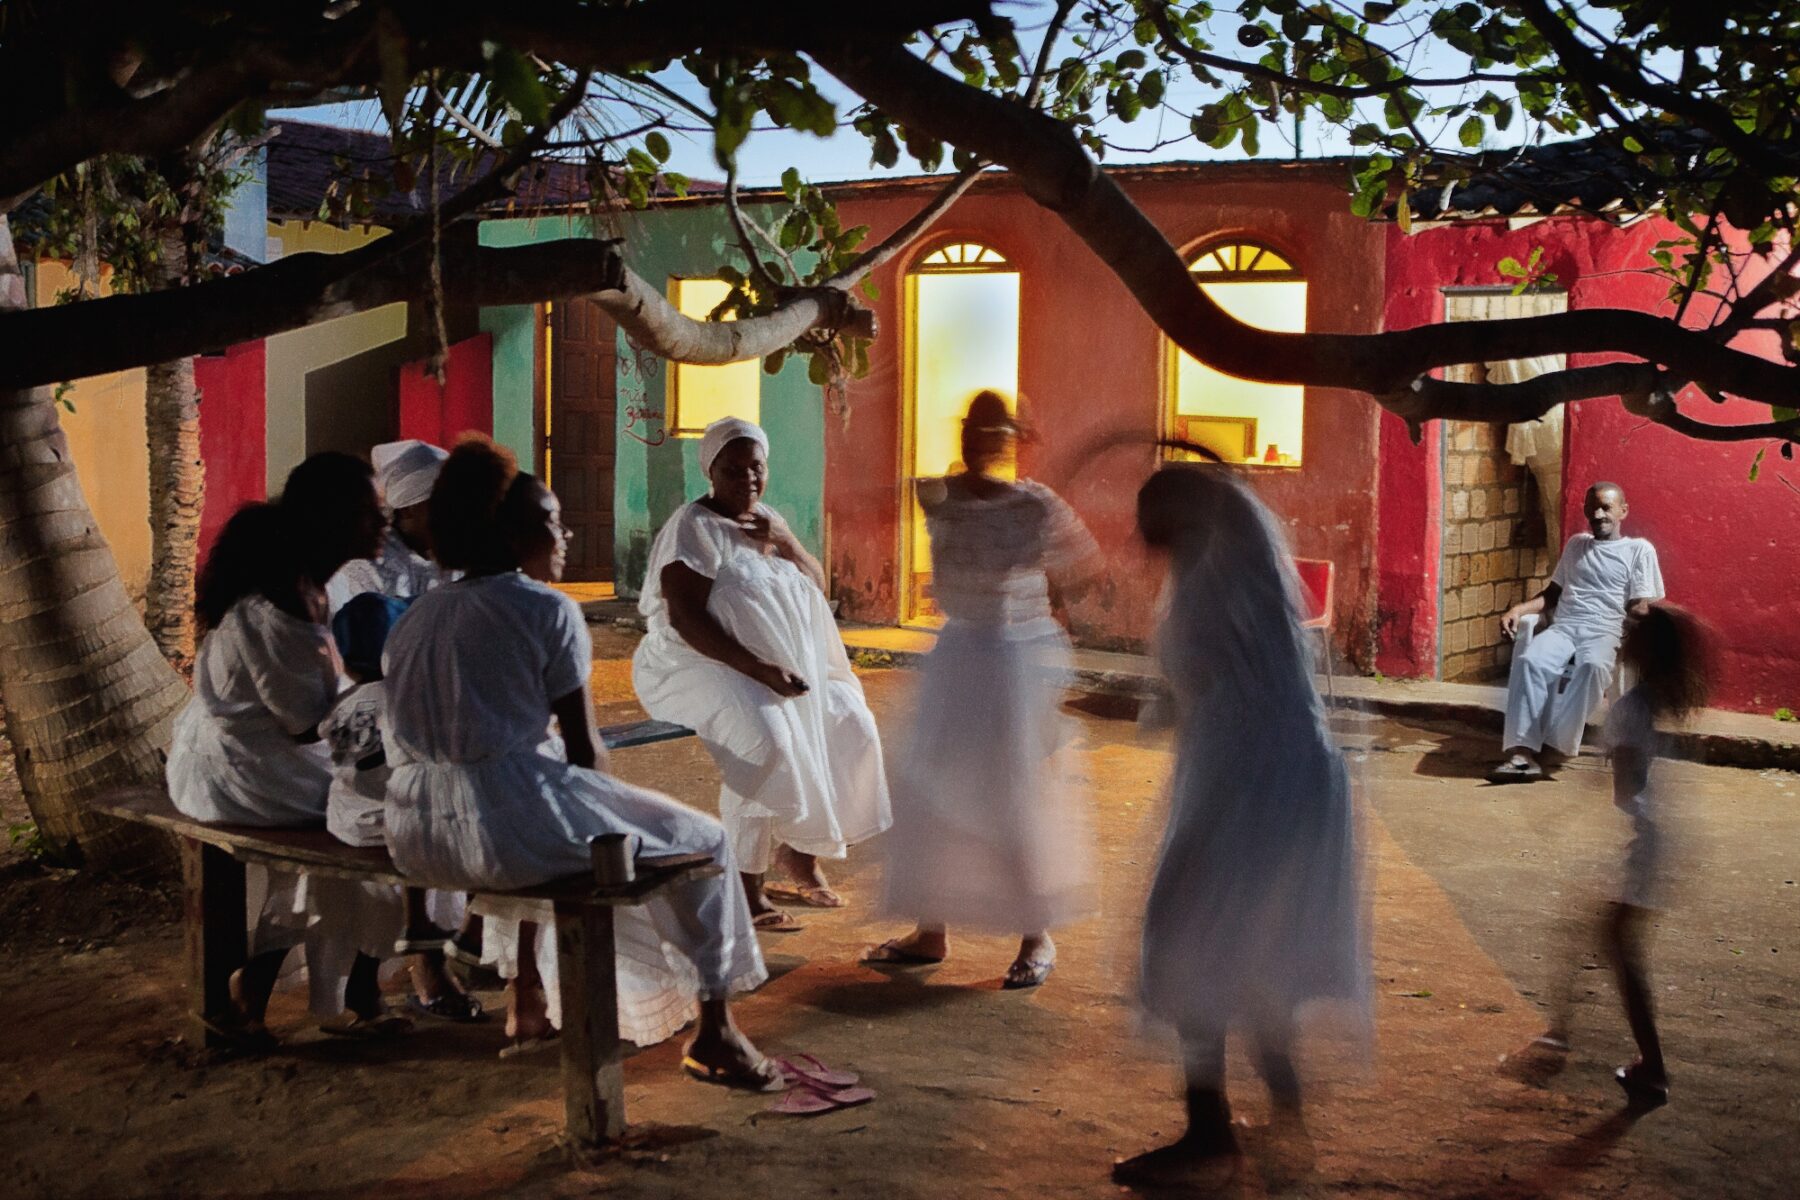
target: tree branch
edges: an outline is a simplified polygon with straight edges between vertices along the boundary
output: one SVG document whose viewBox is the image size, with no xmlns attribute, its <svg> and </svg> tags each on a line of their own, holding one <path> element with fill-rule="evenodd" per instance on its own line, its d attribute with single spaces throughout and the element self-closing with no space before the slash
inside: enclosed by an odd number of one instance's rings
<svg viewBox="0 0 1800 1200">
<path fill-rule="evenodd" d="M 869 274 L 884 265 L 925 232 L 971 187 L 987 164 L 977 163 L 954 176 L 934 199 L 880 243 L 857 257 L 852 263 L 825 282 L 824 287 L 852 288 Z"/>
<path fill-rule="evenodd" d="M 363 4 L 334 19 L 321 18 L 276 38 L 260 33 L 217 37 L 217 46 L 163 89 L 139 99 L 120 89 L 114 103 L 64 108 L 61 88 L 42 88 L 43 102 L 17 105 L 0 128 L 0 212 L 46 181 L 103 152 L 156 155 L 193 142 L 243 102 L 281 96 L 290 103 L 295 83 L 316 91 L 343 85 L 373 86 L 381 78 L 375 31 L 378 14 L 389 13 L 406 31 L 412 69 L 482 70 L 485 45 L 497 43 L 527 50 L 570 66 L 612 71 L 680 56 L 696 49 L 786 52 L 821 28 L 849 29 L 849 35 L 884 40 L 962 18 L 991 21 L 991 7 L 980 0 L 924 0 L 904 5 L 867 5 L 848 13 L 835 0 L 786 0 L 776 5 L 749 5 L 733 0 L 654 0 L 623 6 L 596 6 L 571 0 L 394 0 L 386 5 Z M 160 22 L 158 40 L 167 37 L 168 16 L 161 6 L 143 6 L 146 20 Z M 126 44 L 135 31 L 118 28 L 104 45 Z M 96 64 L 79 60 L 74 66 L 96 74 Z"/>
<path fill-rule="evenodd" d="M 156 293 L 125 295 L 0 315 L 0 343 L 32 347 L 32 353 L 0 355 L 0 389 L 39 386 L 209 351 L 423 295 L 429 283 L 429 246 L 417 246 L 371 265 L 344 268 L 349 255 L 301 253 L 236 276 Z M 759 357 L 786 346 L 811 329 L 852 327 L 871 334 L 843 292 L 830 289 L 797 289 L 772 313 L 733 322 L 698 321 L 680 314 L 655 287 L 628 270 L 616 243 L 584 238 L 561 239 L 517 248 L 478 247 L 465 238 L 444 248 L 443 287 L 477 305 L 525 304 L 586 294 L 608 312 L 640 346 L 679 362 L 714 364 Z"/>
<path fill-rule="evenodd" d="M 1184 262 L 1157 227 L 1085 153 L 1070 130 L 1048 117 L 966 85 L 923 63 L 901 47 L 828 45 L 812 50 L 821 65 L 899 122 L 968 149 L 1012 170 L 1033 200 L 1058 214 L 1123 282 L 1153 321 L 1186 352 L 1226 373 L 1267 382 L 1355 388 L 1382 397 L 1400 393 L 1436 366 L 1567 353 L 1623 353 L 1664 365 L 1684 378 L 1701 379 L 1735 395 L 1783 405 L 1800 399 L 1800 371 L 1721 345 L 1705 333 L 1680 328 L 1649 314 L 1613 309 L 1588 309 L 1530 318 L 1463 322 L 1369 335 L 1275 333 L 1235 320 L 1192 283 Z"/>
</svg>

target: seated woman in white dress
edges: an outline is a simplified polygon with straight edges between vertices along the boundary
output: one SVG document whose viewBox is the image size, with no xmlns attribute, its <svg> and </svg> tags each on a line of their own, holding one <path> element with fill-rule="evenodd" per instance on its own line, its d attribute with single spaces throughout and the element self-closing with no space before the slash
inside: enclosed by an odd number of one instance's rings
<svg viewBox="0 0 1800 1200">
<path fill-rule="evenodd" d="M 1042 984 L 1055 962 L 1050 931 L 1088 915 L 1095 907 L 1093 850 L 1080 794 L 1054 760 L 1063 739 L 1060 694 L 1069 669 L 1069 639 L 1052 613 L 1051 582 L 1068 594 L 1096 574 L 1099 548 L 1072 509 L 1048 488 L 1031 480 L 1009 482 L 998 474 L 1017 432 L 1003 397 L 984 390 L 971 404 L 961 430 L 964 473 L 920 482 L 919 493 L 930 535 L 933 596 L 947 620 L 923 670 L 912 729 L 893 766 L 895 825 L 884 842 L 885 912 L 917 923 L 912 934 L 884 942 L 863 956 L 875 964 L 934 963 L 946 957 L 948 924 L 1021 938 L 1019 950 L 1003 981 L 1011 989 Z"/>
<path fill-rule="evenodd" d="M 198 575 L 196 607 L 202 638 L 194 669 L 194 696 L 176 720 L 166 773 L 172 801 L 186 816 L 208 822 L 268 826 L 318 823 L 325 815 L 332 772 L 315 731 L 340 691 L 341 664 L 327 624 L 324 584 L 347 559 L 374 552 L 385 524 L 367 465 L 345 454 L 314 454 L 292 471 L 278 502 L 247 505 L 231 518 Z M 377 959 L 389 951 L 399 924 L 399 906 L 391 891 L 345 881 L 254 871 L 268 885 L 250 944 L 251 961 L 233 981 L 236 1012 L 209 1015 L 222 1033 L 253 1043 L 269 1039 L 262 1023 L 269 996 L 289 948 L 307 942 L 315 1013 L 339 1020 L 333 1032 L 387 1032 L 377 986 Z"/>
<path fill-rule="evenodd" d="M 824 572 L 776 512 L 761 502 L 768 476 L 767 435 L 751 422 L 726 417 L 705 429 L 699 461 L 712 486 L 709 494 L 676 510 L 653 543 L 640 604 L 648 629 L 634 656 L 633 682 L 650 716 L 694 728 L 723 774 L 720 806 L 758 928 L 785 932 L 799 926 L 769 904 L 770 897 L 829 909 L 844 904 L 823 877 L 818 858 L 845 858 L 848 848 L 887 829 L 891 818 L 879 736 L 826 600 Z M 794 884 L 763 888 L 762 875 L 779 864 Z"/>
<path fill-rule="evenodd" d="M 1272 1099 L 1276 1128 L 1304 1144 L 1300 1079 L 1293 1062 L 1302 1024 L 1330 1014 L 1353 1043 L 1366 1044 L 1370 1028 L 1371 966 L 1361 860 L 1346 766 L 1331 737 L 1311 673 L 1311 651 L 1300 621 L 1299 587 L 1281 529 L 1265 507 L 1221 467 L 1179 466 L 1158 470 L 1138 494 L 1138 522 L 1145 543 L 1168 554 L 1169 576 L 1156 653 L 1176 702 L 1175 757 L 1168 818 L 1143 925 L 1140 1000 L 1146 1015 L 1180 1037 L 1186 1077 L 1187 1130 L 1180 1140 L 1114 1166 L 1115 1181 L 1135 1185 L 1188 1183 L 1239 1152 L 1225 1097 L 1225 1049 L 1228 1030 L 1243 1033 Z"/>
<path fill-rule="evenodd" d="M 663 796 L 625 783 L 605 772 L 606 756 L 594 723 L 589 685 L 593 646 L 577 604 L 521 571 L 559 577 L 566 543 L 556 498 L 535 479 L 517 474 L 510 455 L 483 439 L 462 442 L 446 461 L 431 500 L 432 537 L 440 565 L 466 574 L 416 600 L 392 631 L 386 650 L 387 749 L 393 770 L 387 789 L 386 836 L 396 864 L 408 875 L 445 888 L 512 890 L 591 870 L 589 840 L 605 834 L 634 834 L 644 855 L 703 852 L 734 871 L 728 840 L 718 821 Z M 622 1037 L 640 1044 L 661 1040 L 691 1020 L 698 999 L 699 1025 L 685 1052 L 684 1070 L 708 1081 L 757 1090 L 778 1089 L 781 1074 L 733 1023 L 728 996 L 763 983 L 766 973 L 741 891 L 726 876 L 694 880 L 615 914 Z M 538 931 L 528 922 L 522 929 L 507 1032 L 521 1045 L 547 1037 L 548 1016 L 534 986 Z M 560 726 L 566 759 L 543 752 L 551 718 Z"/>
</svg>

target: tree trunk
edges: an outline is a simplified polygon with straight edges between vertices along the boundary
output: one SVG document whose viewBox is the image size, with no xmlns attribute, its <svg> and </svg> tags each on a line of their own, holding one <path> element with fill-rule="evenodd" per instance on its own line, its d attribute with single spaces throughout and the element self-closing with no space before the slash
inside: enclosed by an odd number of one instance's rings
<svg viewBox="0 0 1800 1200">
<path fill-rule="evenodd" d="M 171 722 L 189 694 L 181 679 L 162 658 L 125 592 L 111 553 L 83 497 L 50 388 L 0 391 L 0 699 L 24 797 L 41 834 L 58 856 L 103 866 L 140 861 L 157 844 L 146 831 L 93 816 L 86 799 L 102 787 L 160 782 Z M 25 306 L 24 288 L 7 220 L 0 214 L 0 312 Z"/>
<path fill-rule="evenodd" d="M 195 647 L 194 590 L 197 552 L 204 497 L 204 468 L 201 455 L 198 401 L 193 358 L 183 357 L 148 367 L 146 378 L 146 425 L 149 459 L 149 501 L 152 550 L 144 620 L 162 655 L 183 675 L 190 675 Z M 187 248 L 182 229 L 175 225 L 161 233 L 162 254 L 153 288 L 178 287 L 186 282 Z"/>
</svg>

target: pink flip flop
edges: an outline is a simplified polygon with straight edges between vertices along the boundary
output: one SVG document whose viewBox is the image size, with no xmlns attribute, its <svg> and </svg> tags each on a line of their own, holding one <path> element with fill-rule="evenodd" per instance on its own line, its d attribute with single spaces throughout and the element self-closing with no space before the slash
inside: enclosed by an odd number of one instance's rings
<svg viewBox="0 0 1800 1200">
<path fill-rule="evenodd" d="M 771 1111 L 791 1115 L 817 1115 L 843 1108 L 852 1107 L 871 1102 L 876 1094 L 867 1087 L 835 1088 L 820 1084 L 802 1076 L 794 1086 L 771 1105 Z"/>
<path fill-rule="evenodd" d="M 832 1068 L 811 1054 L 797 1054 L 779 1058 L 775 1061 L 790 1085 L 796 1085 L 804 1081 L 835 1089 L 849 1088 L 861 1081 L 856 1073 Z"/>
</svg>

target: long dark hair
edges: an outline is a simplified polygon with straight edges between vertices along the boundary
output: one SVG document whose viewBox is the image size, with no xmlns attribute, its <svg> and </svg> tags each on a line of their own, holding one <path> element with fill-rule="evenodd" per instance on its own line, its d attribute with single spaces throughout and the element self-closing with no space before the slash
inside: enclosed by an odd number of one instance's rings
<svg viewBox="0 0 1800 1200">
<path fill-rule="evenodd" d="M 518 471 L 514 455 L 485 436 L 472 434 L 459 441 L 443 464 L 429 500 L 428 521 L 435 556 L 443 568 L 474 573 L 495 573 L 516 566 L 516 557 L 507 540 L 503 510 Z"/>
<path fill-rule="evenodd" d="M 195 611 L 201 636 L 218 628 L 233 605 L 246 596 L 260 594 L 272 597 L 297 597 L 304 569 L 295 553 L 294 532 L 279 506 L 264 501 L 243 505 L 226 523 L 197 574 Z"/>
<path fill-rule="evenodd" d="M 324 451 L 309 457 L 290 472 L 281 496 L 272 502 L 252 502 L 241 507 L 227 522 L 197 574 L 195 610 L 201 636 L 219 627 L 234 603 L 257 593 L 297 616 L 305 615 L 300 597 L 303 581 L 320 585 L 356 551 L 349 544 L 368 505 L 373 502 L 371 466 L 350 455 Z"/>
<path fill-rule="evenodd" d="M 1643 690 L 1655 715 L 1681 720 L 1704 706 L 1709 696 L 1712 671 L 1712 637 L 1704 624 L 1685 610 L 1670 604 L 1655 604 L 1627 630 L 1621 650 L 1622 657 L 1638 674 L 1638 688 Z"/>
</svg>

